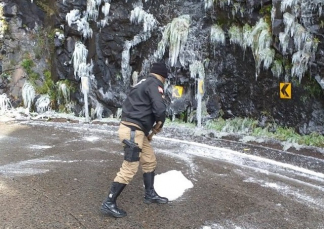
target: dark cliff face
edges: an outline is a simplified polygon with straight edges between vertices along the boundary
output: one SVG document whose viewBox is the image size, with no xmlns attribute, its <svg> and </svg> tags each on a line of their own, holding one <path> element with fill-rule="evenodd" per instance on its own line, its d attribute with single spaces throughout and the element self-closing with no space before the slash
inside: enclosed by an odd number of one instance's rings
<svg viewBox="0 0 324 229">
<path fill-rule="evenodd" d="M 285 31 L 284 13 L 280 9 L 280 1 L 228 1 L 220 1 L 208 7 L 208 1 L 111 1 L 108 17 L 104 15 L 103 7 L 107 1 L 103 1 L 98 7 L 99 12 L 97 20 L 88 20 L 93 35 L 86 38 L 76 23 L 69 24 L 66 17 L 72 10 L 87 11 L 87 0 L 58 0 L 53 8 L 55 14 L 52 18 L 53 29 L 61 30 L 64 39 L 55 36 L 54 41 L 55 46 L 53 58 L 51 62 L 53 79 L 73 81 L 76 85 L 80 85 L 80 76 L 76 76 L 72 60 L 76 42 L 81 42 L 88 49 L 87 64 L 93 63 L 91 75 L 91 89 L 89 93 L 89 105 L 93 110 L 102 111 L 101 116 L 116 115 L 117 109 L 120 108 L 129 88 L 135 82 L 131 75 L 138 71 L 138 80 L 146 77 L 152 62 L 158 59 L 155 54 L 168 24 L 175 18 L 185 15 L 190 15 L 190 24 L 187 39 L 177 59 L 176 63 L 172 63 L 172 51 L 167 47 L 162 58 L 168 63 L 170 70 L 170 84 L 167 89 L 169 116 L 177 115 L 197 106 L 195 95 L 197 84 L 196 78 L 191 76 L 190 65 L 196 60 L 204 65 L 204 88 L 203 103 L 207 112 L 203 114 L 203 118 L 218 118 L 246 117 L 266 120 L 282 125 L 295 128 L 304 134 L 313 131 L 324 133 L 324 99 L 321 84 L 324 63 L 323 56 L 323 27 L 321 23 L 324 19 L 319 13 L 322 6 L 314 6 L 312 11 L 302 11 L 296 19 L 318 42 L 318 47 L 314 56 L 309 60 L 309 68 L 301 79 L 291 75 L 292 55 L 297 51 L 292 37 L 288 42 L 287 52 L 283 53 L 279 39 L 280 33 Z M 244 50 L 242 46 L 234 41 L 234 35 L 230 35 L 230 30 L 234 25 L 241 28 L 247 24 L 254 27 L 263 17 L 270 26 L 271 45 L 275 58 L 281 61 L 283 70 L 278 76 L 274 76 L 270 68 L 264 68 L 264 61 L 258 69 L 256 51 L 248 47 Z M 35 0 L 33 4 L 28 0 L 22 1 L 7 1 L 7 7 L 16 5 L 18 13 L 10 14 L 9 9 L 6 16 L 8 20 L 19 17 L 28 28 L 33 28 L 33 21 L 37 21 L 40 25 L 44 24 L 45 17 L 40 4 Z M 130 22 L 130 16 L 136 5 L 155 18 L 156 24 L 149 32 L 143 33 L 143 23 Z M 217 45 L 211 43 L 211 27 L 216 24 L 225 31 L 225 42 Z M 281 82 L 289 82 L 292 86 L 291 99 L 280 99 L 280 87 Z M 72 99 L 76 101 L 73 111 L 78 114 L 84 105 L 82 93 L 78 90 L 72 94 Z M 172 98 L 172 88 L 175 84 L 183 86 L 185 94 L 182 98 Z M 303 19 L 303 14 L 311 15 L 312 19 L 307 21 Z M 107 19 L 105 26 L 98 26 L 98 21 Z M 127 49 L 127 41 L 132 43 Z M 292 13 L 288 6 L 286 11 Z M 256 78 L 257 68 L 260 72 Z"/>
</svg>

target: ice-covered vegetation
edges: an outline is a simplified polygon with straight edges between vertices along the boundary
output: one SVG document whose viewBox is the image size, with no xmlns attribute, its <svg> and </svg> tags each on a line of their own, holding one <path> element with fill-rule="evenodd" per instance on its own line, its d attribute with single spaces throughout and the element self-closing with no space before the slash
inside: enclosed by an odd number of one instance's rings
<svg viewBox="0 0 324 229">
<path fill-rule="evenodd" d="M 2 39 L 8 27 L 7 22 L 5 19 L 3 15 L 3 11 L 4 3 L 0 2 L 0 39 Z"/>
<path fill-rule="evenodd" d="M 131 23 L 133 23 L 138 24 L 143 23 L 143 30 L 138 34 L 134 36 L 132 40 L 127 40 L 125 41 L 123 50 L 122 55 L 121 70 L 124 82 L 129 84 L 129 79 L 131 75 L 132 70 L 129 64 L 130 56 L 130 52 L 131 48 L 147 40 L 151 37 L 151 31 L 157 26 L 157 22 L 153 15 L 151 14 L 146 13 L 142 8 L 137 6 L 131 12 L 130 19 Z"/>
<path fill-rule="evenodd" d="M 283 14 L 284 23 L 285 27 L 284 32 L 280 33 L 279 38 L 283 54 L 289 51 L 289 54 L 292 54 L 292 61 L 291 76 L 297 76 L 300 82 L 307 71 L 309 67 L 309 63 L 315 58 L 315 54 L 317 50 L 318 44 L 317 40 L 314 34 L 312 34 L 311 29 L 313 23 L 311 20 L 313 14 L 317 11 L 320 17 L 322 14 L 322 10 L 324 3 L 322 0 L 283 0 L 281 3 L 281 7 L 280 9 Z M 291 39 L 293 40 L 294 48 L 290 50 L 286 50 Z"/>
<path fill-rule="evenodd" d="M 291 37 L 293 39 L 294 47 L 292 55 L 292 64 L 291 75 L 298 77 L 299 81 L 300 81 L 308 69 L 309 63 L 314 56 L 317 49 L 318 44 L 315 39 L 313 34 L 307 30 L 304 26 L 300 24 L 296 18 L 296 16 L 286 12 L 283 15 L 285 28 L 284 32 L 281 32 L 279 36 L 280 44 L 282 48 L 282 52 L 286 53 L 289 42 Z M 282 4 L 284 10 L 287 4 L 291 7 L 293 3 L 289 1 L 283 1 Z"/>
<path fill-rule="evenodd" d="M 51 108 L 50 103 L 51 103 L 50 96 L 46 94 L 44 95 L 40 95 L 40 97 L 36 100 L 35 104 L 36 112 L 39 113 L 43 113 L 52 109 Z"/>
<path fill-rule="evenodd" d="M 102 27 L 101 28 L 105 27 L 108 23 L 108 17 L 110 9 L 110 3 L 106 2 L 102 7 L 102 10 L 101 8 L 103 15 L 104 13 L 104 18 L 99 21 L 101 22 L 98 22 L 98 27 Z"/>
<path fill-rule="evenodd" d="M 269 69 L 273 63 L 275 52 L 271 47 L 272 41 L 272 37 L 270 27 L 266 21 L 262 17 L 255 25 L 251 27 L 247 24 L 242 28 L 236 25 L 232 25 L 229 29 L 228 32 L 230 39 L 230 43 L 240 45 L 243 49 L 245 53 L 247 47 L 251 48 L 256 65 L 256 79 L 258 76 L 263 63 L 263 69 Z"/>
<path fill-rule="evenodd" d="M 32 84 L 27 81 L 26 81 L 23 86 L 22 89 L 22 96 L 24 105 L 28 112 L 30 111 L 33 104 L 33 102 L 35 98 L 36 93 L 34 88 Z"/>
<path fill-rule="evenodd" d="M 93 34 L 93 31 L 90 26 L 88 20 L 87 15 L 82 16 L 78 9 L 73 9 L 75 10 L 71 10 L 66 16 L 66 20 L 68 23 L 68 24 L 70 27 L 75 24 L 77 26 L 77 30 L 81 33 L 84 38 L 91 38 Z"/>
<path fill-rule="evenodd" d="M 157 23 L 157 22 L 153 15 L 146 12 L 140 7 L 136 6 L 131 12 L 130 20 L 132 23 L 139 24 L 143 22 L 143 31 L 146 32 L 151 31 L 156 27 Z"/>
<path fill-rule="evenodd" d="M 226 39 L 224 30 L 218 25 L 216 24 L 211 27 L 210 36 L 210 42 L 213 48 L 214 48 L 214 53 L 216 49 L 219 45 L 225 45 Z"/>
<path fill-rule="evenodd" d="M 253 55 L 256 63 L 256 78 L 257 78 L 260 72 L 261 65 L 263 62 L 263 66 L 265 69 L 269 69 L 273 61 L 275 53 L 271 46 L 272 41 L 272 37 L 268 23 L 262 18 L 257 22 L 258 23 L 254 26 L 253 26 L 247 37 L 247 44 L 252 50 Z"/>
<path fill-rule="evenodd" d="M 225 33 L 223 29 L 218 25 L 216 24 L 211 27 L 210 38 L 210 40 L 213 45 L 217 46 L 217 44 L 221 44 L 224 45 L 225 43 Z"/>
<path fill-rule="evenodd" d="M 131 68 L 129 64 L 130 56 L 130 49 L 140 43 L 147 40 L 151 35 L 151 33 L 149 32 L 143 32 L 134 36 L 133 40 L 129 41 L 125 41 L 124 45 L 124 49 L 122 53 L 121 71 L 122 73 L 123 79 L 125 83 L 129 83 L 129 77 L 130 79 L 132 69 Z"/>
<path fill-rule="evenodd" d="M 271 68 L 271 70 L 274 76 L 278 78 L 283 74 L 283 69 L 284 71 L 282 61 L 278 60 L 274 60 L 273 64 Z"/>
<path fill-rule="evenodd" d="M 311 31 L 311 28 L 314 23 L 311 20 L 313 14 L 317 11 L 320 17 L 322 14 L 322 10 L 324 3 L 322 0 L 282 0 L 279 9 L 283 13 L 284 31 L 279 34 L 279 42 L 282 55 L 291 55 L 291 63 L 292 67 L 290 72 L 285 74 L 297 77 L 300 81 L 307 71 L 309 67 L 309 63 L 315 58 L 315 54 L 318 46 L 318 42 L 315 36 Z M 262 18 L 255 24 L 251 26 L 247 24 L 242 28 L 234 23 L 228 30 L 230 44 L 240 45 L 245 52 L 246 48 L 251 48 L 256 64 L 256 78 L 259 75 L 261 67 L 265 69 L 271 69 L 276 78 L 284 72 L 283 68 L 278 61 L 274 62 L 275 51 L 272 47 L 273 40 L 272 39 L 271 28 L 268 21 Z M 204 0 L 204 6 L 206 10 L 212 7 L 216 4 L 223 9 L 226 5 L 231 7 L 233 15 L 239 12 L 243 13 L 244 11 L 240 4 L 229 0 Z M 224 37 L 219 27 L 213 25 L 211 28 L 211 38 L 210 40 L 212 45 L 219 44 L 224 44 Z M 272 21 L 275 19 L 277 9 L 273 6 L 270 13 Z M 289 44 L 292 40 L 294 46 L 290 48 Z"/>
<path fill-rule="evenodd" d="M 173 19 L 171 23 L 168 23 L 164 30 L 162 38 L 158 45 L 158 48 L 155 54 L 158 59 L 162 58 L 164 54 L 167 47 L 169 47 L 169 61 L 171 66 L 175 66 L 178 60 L 179 53 L 184 50 L 184 47 L 187 41 L 189 31 L 190 23 L 190 15 L 183 15 Z M 181 64 L 185 61 L 180 61 Z"/>
<path fill-rule="evenodd" d="M 0 95 L 0 114 L 4 114 L 4 113 L 12 108 L 12 105 L 9 98 L 8 99 L 7 94 L 4 93 Z"/>
<path fill-rule="evenodd" d="M 60 97 L 58 98 L 64 101 L 61 102 L 59 99 L 58 101 L 59 104 L 63 103 L 68 104 L 70 101 L 70 96 L 71 92 L 69 87 L 68 86 L 66 82 L 62 81 L 58 81 L 57 83 L 58 91 L 58 95 L 61 95 L 57 97 Z"/>
<path fill-rule="evenodd" d="M 229 29 L 228 31 L 230 39 L 230 43 L 233 44 L 238 44 L 242 46 L 243 42 L 243 39 L 242 28 L 238 26 L 234 25 L 232 25 Z"/>
<path fill-rule="evenodd" d="M 72 59 L 74 70 L 74 75 L 77 80 L 81 75 L 83 72 L 85 68 L 81 66 L 85 66 L 87 65 L 86 61 L 87 61 L 88 50 L 84 44 L 81 42 L 79 41 L 75 43 L 75 48 L 73 54 Z"/>
</svg>

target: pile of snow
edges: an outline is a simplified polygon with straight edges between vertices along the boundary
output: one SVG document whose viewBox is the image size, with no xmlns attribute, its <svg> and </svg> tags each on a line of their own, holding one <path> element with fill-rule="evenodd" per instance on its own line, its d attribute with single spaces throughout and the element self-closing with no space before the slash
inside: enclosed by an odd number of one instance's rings
<svg viewBox="0 0 324 229">
<path fill-rule="evenodd" d="M 169 199 L 169 201 L 173 201 L 182 196 L 185 191 L 186 190 L 193 187 L 193 183 L 184 176 L 181 171 L 172 170 L 162 174 L 159 174 L 155 176 L 154 187 L 156 191 L 160 196 L 165 197 Z"/>
</svg>

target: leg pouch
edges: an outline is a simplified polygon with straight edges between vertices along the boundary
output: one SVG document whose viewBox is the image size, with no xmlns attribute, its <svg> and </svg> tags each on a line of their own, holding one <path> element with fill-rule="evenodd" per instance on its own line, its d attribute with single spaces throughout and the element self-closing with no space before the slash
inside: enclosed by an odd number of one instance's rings
<svg viewBox="0 0 324 229">
<path fill-rule="evenodd" d="M 123 141 L 125 144 L 124 149 L 124 160 L 128 161 L 129 162 L 133 162 L 138 161 L 140 160 L 139 155 L 139 154 L 141 151 L 141 150 L 135 143 L 131 143 L 134 144 L 131 146 L 125 143 L 125 140 Z"/>
</svg>

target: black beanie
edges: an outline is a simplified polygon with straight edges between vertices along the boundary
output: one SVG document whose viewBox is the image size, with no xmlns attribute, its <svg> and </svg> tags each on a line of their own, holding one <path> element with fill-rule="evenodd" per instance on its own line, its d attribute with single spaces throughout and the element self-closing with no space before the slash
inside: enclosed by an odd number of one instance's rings
<svg viewBox="0 0 324 229">
<path fill-rule="evenodd" d="M 163 63 L 153 63 L 151 70 L 151 73 L 154 73 L 160 75 L 165 78 L 168 78 L 168 69 L 167 69 L 165 64 Z"/>
</svg>

